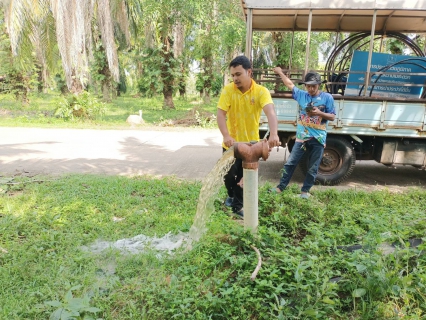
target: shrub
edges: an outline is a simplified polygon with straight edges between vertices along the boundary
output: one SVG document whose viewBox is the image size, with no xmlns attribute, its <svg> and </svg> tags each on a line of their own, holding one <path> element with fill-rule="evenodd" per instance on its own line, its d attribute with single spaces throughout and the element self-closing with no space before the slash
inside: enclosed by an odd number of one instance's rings
<svg viewBox="0 0 426 320">
<path fill-rule="evenodd" d="M 59 106 L 55 111 L 55 115 L 60 118 L 67 120 L 82 119 L 95 119 L 104 116 L 107 110 L 105 103 L 99 101 L 89 93 L 85 91 L 79 95 L 75 94 L 65 97 L 62 102 L 60 102 Z"/>
</svg>

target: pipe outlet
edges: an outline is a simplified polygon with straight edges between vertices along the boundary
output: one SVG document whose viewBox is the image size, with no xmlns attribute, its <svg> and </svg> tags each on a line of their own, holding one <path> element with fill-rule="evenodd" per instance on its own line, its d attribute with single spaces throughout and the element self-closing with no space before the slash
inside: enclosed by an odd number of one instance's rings
<svg viewBox="0 0 426 320">
<path fill-rule="evenodd" d="M 242 165 L 244 169 L 258 169 L 259 161 L 260 157 L 264 160 L 268 159 L 269 153 L 269 146 L 267 140 L 262 140 L 255 143 L 234 143 L 234 157 L 237 158 L 242 159 Z"/>
</svg>

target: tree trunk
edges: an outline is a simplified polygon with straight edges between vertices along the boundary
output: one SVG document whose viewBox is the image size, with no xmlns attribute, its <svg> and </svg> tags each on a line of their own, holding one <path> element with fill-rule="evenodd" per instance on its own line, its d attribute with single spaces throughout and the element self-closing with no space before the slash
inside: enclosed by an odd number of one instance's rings
<svg viewBox="0 0 426 320">
<path fill-rule="evenodd" d="M 225 86 L 230 83 L 230 79 L 227 73 L 224 73 L 223 78 L 223 86 Z"/>
<path fill-rule="evenodd" d="M 38 93 L 42 93 L 43 91 L 43 78 L 42 71 L 40 68 L 37 72 L 37 89 Z"/>
<path fill-rule="evenodd" d="M 184 98 L 186 95 L 186 86 L 185 79 L 184 77 L 180 80 L 182 80 L 179 84 L 179 91 L 180 97 Z"/>
<path fill-rule="evenodd" d="M 108 62 L 105 49 L 101 44 L 98 49 L 98 51 L 104 54 L 100 55 L 99 54 L 98 62 L 99 66 L 97 72 L 100 75 L 102 75 L 100 83 L 101 85 L 102 97 L 103 101 L 107 102 L 111 102 L 112 90 L 113 92 L 112 84 L 113 82 L 111 70 L 109 69 Z"/>
<path fill-rule="evenodd" d="M 272 37 L 274 41 L 274 45 L 275 55 L 277 57 L 277 61 L 279 66 L 284 69 L 289 69 L 290 60 L 289 62 L 291 48 L 289 48 L 289 45 L 286 38 L 287 33 L 285 32 L 273 32 Z M 281 86 L 281 90 L 283 86 L 281 81 L 277 81 L 276 83 L 275 81 L 274 88 L 275 92 L 279 92 Z"/>
<path fill-rule="evenodd" d="M 84 87 L 82 83 L 78 77 L 76 77 L 76 74 L 74 68 L 72 71 L 70 91 L 73 94 L 80 94 L 84 89 Z"/>
<path fill-rule="evenodd" d="M 167 110 L 168 109 L 175 109 L 174 103 L 173 100 L 173 89 L 168 89 L 165 87 L 164 86 L 163 92 L 164 100 L 163 109 Z"/>
<path fill-rule="evenodd" d="M 204 91 L 204 95 L 203 99 L 205 103 L 210 103 L 211 101 L 210 92 L 207 90 Z"/>
<path fill-rule="evenodd" d="M 49 73 L 46 67 L 43 67 L 43 92 L 46 93 L 48 92 L 48 85 L 49 87 L 48 83 Z"/>
<path fill-rule="evenodd" d="M 203 63 L 204 75 L 205 78 L 203 92 L 203 99 L 206 103 L 210 103 L 211 99 L 210 98 L 210 93 L 212 89 L 213 77 L 214 79 L 213 72 L 213 58 L 211 50 L 207 50 L 206 55 L 202 58 Z"/>
<path fill-rule="evenodd" d="M 28 104 L 29 101 L 27 96 L 28 92 L 28 80 L 21 72 L 17 72 L 15 73 L 11 73 L 9 74 L 11 85 L 11 89 L 15 96 L 16 100 L 20 101 L 24 104 Z"/>
<path fill-rule="evenodd" d="M 112 85 L 111 88 L 111 97 L 112 99 L 116 99 L 118 95 L 119 97 L 120 95 L 120 90 L 116 87 L 118 87 L 118 85 L 114 87 Z"/>
<path fill-rule="evenodd" d="M 181 63 L 181 72 L 178 81 L 178 89 L 180 96 L 180 97 L 184 98 L 186 95 L 186 72 L 185 67 L 183 63 Z"/>
<path fill-rule="evenodd" d="M 82 83 L 78 80 L 76 79 L 72 79 L 71 89 L 70 92 L 74 94 L 79 94 L 84 91 Z"/>
<path fill-rule="evenodd" d="M 45 66 L 44 66 L 40 64 L 36 63 L 37 71 L 37 89 L 38 93 L 46 92 L 46 86 L 47 72 Z"/>
<path fill-rule="evenodd" d="M 107 102 L 111 102 L 111 86 L 109 82 L 110 81 L 102 81 L 102 89 L 103 101 Z"/>
<path fill-rule="evenodd" d="M 163 78 L 163 94 L 164 100 L 163 109 L 175 109 L 174 103 L 173 100 L 173 82 L 169 80 Z"/>
<path fill-rule="evenodd" d="M 163 82 L 163 92 L 164 100 L 163 109 L 167 110 L 168 109 L 175 109 L 173 98 L 173 93 L 174 77 L 172 72 L 174 67 L 172 47 L 173 42 L 169 36 L 165 36 L 162 40 L 163 44 L 163 49 L 161 52 L 163 59 L 163 65 L 161 68 L 161 78 Z"/>
</svg>

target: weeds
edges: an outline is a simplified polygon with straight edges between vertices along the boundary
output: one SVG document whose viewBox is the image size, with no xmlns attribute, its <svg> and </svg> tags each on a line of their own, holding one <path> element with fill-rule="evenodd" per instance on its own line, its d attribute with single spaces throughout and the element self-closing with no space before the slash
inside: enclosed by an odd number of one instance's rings
<svg viewBox="0 0 426 320">
<path fill-rule="evenodd" d="M 279 195 L 267 193 L 268 185 L 262 186 L 259 195 L 259 229 L 257 237 L 243 231 L 243 227 L 230 218 L 221 200 L 215 202 L 216 211 L 209 223 L 209 230 L 191 251 L 178 250 L 174 255 L 158 257 L 154 251 L 133 255 L 121 255 L 113 249 L 98 256 L 82 251 L 81 246 L 91 244 L 97 239 L 113 241 L 141 234 L 161 236 L 169 232 L 189 231 L 195 212 L 201 184 L 171 179 L 108 177 L 72 175 L 50 179 L 40 177 L 28 179 L 35 183 L 8 184 L 0 196 L 0 302 L 0 319 L 44 319 L 68 312 L 69 317 L 95 317 L 106 319 L 419 319 L 426 317 L 426 270 L 425 243 L 419 240 L 414 247 L 412 238 L 424 239 L 426 192 L 418 188 L 399 194 L 380 191 L 370 193 L 350 191 L 338 192 L 332 189 L 317 193 L 308 201 L 297 198 L 298 189 L 295 185 Z M 250 245 L 256 246 L 261 251 L 263 263 L 255 281 L 250 281 L 250 276 L 257 264 L 257 257 Z M 358 244 L 357 250 L 342 250 L 343 246 Z M 391 252 L 383 253 L 384 242 L 393 248 Z M 226 190 L 220 189 L 220 196 L 225 198 Z M 19 181 L 6 179 L 3 184 Z"/>
<path fill-rule="evenodd" d="M 83 120 L 88 119 L 93 120 L 98 118 L 102 118 L 106 114 L 107 110 L 105 103 L 99 102 L 95 97 L 91 96 L 88 92 L 85 91 L 79 95 L 69 95 L 63 98 L 63 101 L 60 102 L 58 107 L 55 111 L 55 116 L 62 118 L 66 120 L 83 119 Z"/>
<path fill-rule="evenodd" d="M 97 313 L 101 311 L 101 310 L 97 308 L 90 305 L 90 299 L 87 294 L 82 298 L 74 297 L 73 291 L 80 289 L 81 287 L 80 285 L 70 288 L 64 297 L 62 302 L 57 300 L 51 301 L 45 301 L 43 305 L 37 306 L 42 310 L 45 308 L 49 309 L 54 306 L 55 310 L 50 316 L 49 319 L 53 320 L 72 319 L 82 319 L 87 320 L 96 319 L 92 315 Z"/>
</svg>

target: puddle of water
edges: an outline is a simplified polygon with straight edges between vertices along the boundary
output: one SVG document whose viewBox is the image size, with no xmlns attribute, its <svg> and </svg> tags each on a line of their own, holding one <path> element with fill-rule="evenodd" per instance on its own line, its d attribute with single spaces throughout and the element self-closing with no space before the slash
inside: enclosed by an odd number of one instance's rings
<svg viewBox="0 0 426 320">
<path fill-rule="evenodd" d="M 155 237 L 149 237 L 141 234 L 131 238 L 127 238 L 118 240 L 114 242 L 97 240 L 94 244 L 81 248 L 85 251 L 88 251 L 92 253 L 98 254 L 107 249 L 116 249 L 125 254 L 136 254 L 148 250 L 152 249 L 160 251 L 165 251 L 170 252 L 177 248 L 181 246 L 182 244 L 188 237 L 185 233 L 181 233 L 177 235 L 172 235 L 170 232 L 163 237 L 159 238 Z"/>
</svg>

